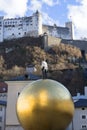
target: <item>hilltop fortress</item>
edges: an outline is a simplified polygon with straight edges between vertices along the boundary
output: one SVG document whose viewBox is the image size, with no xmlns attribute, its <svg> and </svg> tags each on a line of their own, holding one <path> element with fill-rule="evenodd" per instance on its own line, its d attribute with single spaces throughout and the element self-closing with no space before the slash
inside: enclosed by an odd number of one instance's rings
<svg viewBox="0 0 87 130">
<path fill-rule="evenodd" d="M 48 35 L 64 39 L 73 39 L 74 30 L 72 22 L 67 22 L 65 23 L 65 27 L 60 27 L 55 24 L 53 26 L 47 25 L 43 25 L 42 22 L 42 16 L 40 12 L 36 11 L 36 12 L 32 14 L 34 15 L 28 17 L 14 18 L 8 19 L 4 19 L 4 17 L 0 17 L 0 42 L 4 42 L 2 41 L 7 40 L 18 38 L 29 36 L 37 37 L 44 34 L 45 33 L 49 34 Z"/>
</svg>

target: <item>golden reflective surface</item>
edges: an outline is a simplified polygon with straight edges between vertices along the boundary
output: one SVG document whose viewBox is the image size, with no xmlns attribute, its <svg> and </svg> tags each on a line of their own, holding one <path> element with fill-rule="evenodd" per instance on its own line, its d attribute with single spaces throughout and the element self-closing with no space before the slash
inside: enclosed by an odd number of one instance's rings
<svg viewBox="0 0 87 130">
<path fill-rule="evenodd" d="M 67 126 L 68 126 L 71 121 L 73 117 L 74 111 L 74 105 L 71 96 L 69 92 L 63 85 L 56 81 L 48 79 L 44 80 L 38 80 L 30 84 L 23 89 L 17 100 L 17 114 L 19 121 L 24 129 L 27 130 L 61 130 L 65 130 Z"/>
</svg>

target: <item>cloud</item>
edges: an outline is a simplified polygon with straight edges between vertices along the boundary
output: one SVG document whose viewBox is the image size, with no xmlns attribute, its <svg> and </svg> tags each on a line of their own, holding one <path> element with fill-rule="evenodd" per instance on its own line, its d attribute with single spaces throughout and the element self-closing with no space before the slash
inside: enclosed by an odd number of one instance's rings
<svg viewBox="0 0 87 130">
<path fill-rule="evenodd" d="M 49 6 L 53 6 L 59 4 L 59 0 L 43 0 L 41 1 Z"/>
<path fill-rule="evenodd" d="M 45 4 L 52 7 L 53 6 L 57 5 L 58 3 L 59 5 L 59 0 L 31 0 L 30 3 L 29 10 L 30 10 L 34 11 L 38 9 L 38 10 L 42 10 L 42 8 L 43 4 Z"/>
<path fill-rule="evenodd" d="M 27 10 L 27 4 L 28 0 L 0 0 L 0 11 L 2 11 L 5 15 L 5 17 L 11 17 L 20 16 L 24 16 Z"/>
<path fill-rule="evenodd" d="M 59 22 L 55 20 L 52 19 L 46 12 L 42 11 L 44 6 L 44 4 L 48 6 L 49 7 L 51 7 L 59 4 L 59 0 L 31 0 L 30 3 L 29 7 L 28 8 L 29 10 L 35 12 L 37 10 L 38 10 L 42 13 L 43 19 L 43 23 L 46 23 L 50 25 L 53 25 L 54 23 L 59 24 Z"/>
<path fill-rule="evenodd" d="M 86 37 L 87 39 L 87 25 L 86 27 L 87 19 L 87 0 L 78 0 L 76 1 L 80 4 L 76 5 L 68 5 L 68 11 L 69 9 L 68 15 L 69 20 L 71 15 L 71 18 L 74 24 L 75 28 L 75 37 L 77 38 Z"/>
<path fill-rule="evenodd" d="M 29 10 L 34 11 L 39 10 L 39 12 L 42 8 L 42 2 L 37 0 L 31 0 L 30 4 L 28 8 Z"/>
<path fill-rule="evenodd" d="M 59 4 L 59 0 L 0 0 L 0 12 L 3 12 L 5 18 L 11 18 L 18 17 L 22 17 L 28 14 L 26 13 L 29 12 L 27 13 L 32 12 L 36 12 L 34 11 L 39 10 L 43 15 L 43 22 L 48 24 L 53 25 L 54 23 L 59 24 L 59 22 L 55 20 L 52 19 L 47 13 L 43 11 L 45 9 L 43 9 L 46 4 L 47 6 L 47 8 L 52 7 Z"/>
<path fill-rule="evenodd" d="M 54 20 L 50 17 L 49 16 L 47 13 L 42 13 L 43 20 L 43 24 L 54 25 L 54 24 L 59 25 L 59 22 L 56 20 Z"/>
<path fill-rule="evenodd" d="M 30 3 L 29 10 L 35 11 L 36 10 L 40 10 L 41 11 L 44 4 L 45 4 L 52 7 L 53 6 L 57 5 L 58 3 L 59 5 L 59 0 L 49 0 L 51 1 L 47 0 L 31 0 Z"/>
</svg>

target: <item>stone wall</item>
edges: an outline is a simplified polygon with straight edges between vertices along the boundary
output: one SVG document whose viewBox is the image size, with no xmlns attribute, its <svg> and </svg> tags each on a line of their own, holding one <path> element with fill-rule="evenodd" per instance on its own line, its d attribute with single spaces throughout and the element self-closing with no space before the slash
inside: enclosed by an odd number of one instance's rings
<svg viewBox="0 0 87 130">
<path fill-rule="evenodd" d="M 51 46 L 55 45 L 59 45 L 61 42 L 61 40 L 62 39 L 51 36 L 48 36 L 45 32 L 44 35 L 42 37 L 42 48 L 44 48 L 44 50 L 48 50 Z"/>
<path fill-rule="evenodd" d="M 52 36 L 48 36 L 48 46 L 57 45 L 59 45 L 61 43 L 61 39 L 59 38 L 54 37 Z"/>
<path fill-rule="evenodd" d="M 60 27 L 54 24 L 54 26 L 48 25 L 43 25 L 42 28 L 44 34 L 46 32 L 49 36 L 53 36 L 58 38 L 67 39 L 72 39 L 73 37 L 73 32 L 71 28 L 72 28 L 72 23 L 71 22 L 67 24 L 69 24 L 69 26 L 65 27 L 67 26 L 63 27 Z"/>
<path fill-rule="evenodd" d="M 79 48 L 80 50 L 85 52 L 86 54 L 87 52 L 87 41 L 79 40 L 62 40 L 61 42 L 65 44 L 70 44 Z"/>
</svg>

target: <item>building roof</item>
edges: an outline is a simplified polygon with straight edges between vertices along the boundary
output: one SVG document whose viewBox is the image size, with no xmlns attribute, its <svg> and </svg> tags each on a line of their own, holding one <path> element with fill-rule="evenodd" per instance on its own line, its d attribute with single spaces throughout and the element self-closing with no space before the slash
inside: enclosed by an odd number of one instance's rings
<svg viewBox="0 0 87 130">
<path fill-rule="evenodd" d="M 80 99 L 75 102 L 74 103 L 75 107 L 78 108 L 83 107 L 87 107 L 87 99 Z"/>
<path fill-rule="evenodd" d="M 29 74 L 27 74 L 15 77 L 11 78 L 10 81 L 19 81 L 32 80 L 36 80 L 41 79 L 41 76 L 35 75 L 31 73 Z"/>
<path fill-rule="evenodd" d="M 7 102 L 5 101 L 1 101 L 0 99 L 0 105 L 6 106 L 7 104 Z"/>
<path fill-rule="evenodd" d="M 4 93 L 8 91 L 8 84 L 4 82 L 0 82 L 0 93 Z"/>
</svg>

